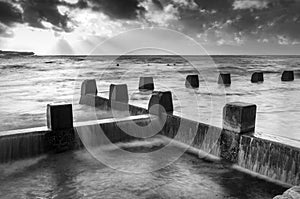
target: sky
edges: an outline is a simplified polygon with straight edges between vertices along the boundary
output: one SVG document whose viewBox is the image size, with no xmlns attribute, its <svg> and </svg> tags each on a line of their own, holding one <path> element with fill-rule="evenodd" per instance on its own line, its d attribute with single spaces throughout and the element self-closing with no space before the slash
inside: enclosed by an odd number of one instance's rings
<svg viewBox="0 0 300 199">
<path fill-rule="evenodd" d="M 237 54 L 249 55 L 256 54 L 268 55 L 273 54 L 283 54 L 300 55 L 300 0 L 0 0 L 0 49 L 4 50 L 27 51 L 32 51 L 39 55 L 55 55 L 63 54 L 86 55 L 92 52 L 96 54 L 119 54 L 140 47 L 159 47 L 167 49 L 180 49 L 179 53 L 192 54 L 200 53 L 188 43 L 192 41 L 200 46 L 208 54 L 226 55 Z"/>
</svg>

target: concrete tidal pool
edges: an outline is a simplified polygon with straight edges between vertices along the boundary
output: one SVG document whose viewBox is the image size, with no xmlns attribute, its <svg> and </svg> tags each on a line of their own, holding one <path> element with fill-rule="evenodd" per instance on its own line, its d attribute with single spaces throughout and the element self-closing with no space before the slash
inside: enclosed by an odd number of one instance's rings
<svg viewBox="0 0 300 199">
<path fill-rule="evenodd" d="M 65 187 L 60 190 L 56 188 L 53 194 L 61 196 L 81 197 L 87 194 L 92 198 L 102 193 L 107 197 L 125 197 L 124 192 L 129 197 L 174 197 L 197 198 L 218 198 L 234 197 L 241 198 L 269 198 L 280 194 L 289 187 L 300 183 L 300 149 L 259 138 L 254 136 L 256 112 L 256 106 L 252 104 L 238 103 L 231 103 L 224 106 L 223 123 L 223 128 L 219 128 L 173 115 L 172 93 L 155 91 L 150 101 L 148 110 L 128 104 L 128 93 L 116 85 L 110 86 L 111 94 L 109 99 L 104 98 L 97 95 L 97 87 L 93 81 L 85 81 L 82 86 L 83 91 L 81 94 L 80 103 L 88 106 L 97 107 L 110 112 L 116 109 L 126 112 L 124 117 L 73 123 L 72 114 L 69 114 L 71 105 L 49 105 L 47 110 L 48 122 L 48 128 L 33 129 L 2 133 L 0 137 L 0 159 L 3 167 L 15 164 L 29 158 L 36 158 L 48 154 L 47 158 L 24 168 L 24 173 L 17 171 L 13 171 L 13 175 L 7 173 L 4 168 L 1 178 L 6 182 L 0 185 L 0 190 L 4 189 L 11 193 L 10 184 L 14 183 L 14 175 L 21 175 L 16 178 L 16 184 L 30 197 L 51 197 L 51 193 L 46 192 L 49 188 L 44 183 L 48 181 L 55 187 L 62 183 Z M 39 181 L 44 186 L 38 194 L 28 185 Z M 118 188 L 112 188 L 115 182 L 108 182 L 109 178 L 118 181 L 118 177 L 124 180 L 117 184 Z M 116 150 L 116 146 L 135 155 L 127 155 Z M 30 183 L 22 187 L 21 183 L 25 178 L 29 178 Z M 136 184 L 128 184 L 130 178 L 136 178 Z M 64 175 L 60 174 L 67 169 L 73 172 Z M 142 192 L 141 187 L 146 186 L 141 179 L 149 182 Z M 146 127 L 150 125 L 149 131 L 140 131 Z M 88 181 L 92 179 L 85 187 L 82 183 Z M 152 134 L 151 129 L 156 129 L 156 134 Z M 74 178 L 82 180 L 73 182 Z M 257 173 L 255 178 L 251 172 Z M 117 101 L 118 106 L 112 106 Z M 159 108 L 153 110 L 154 105 Z M 178 191 L 179 186 L 182 191 Z"/>
</svg>

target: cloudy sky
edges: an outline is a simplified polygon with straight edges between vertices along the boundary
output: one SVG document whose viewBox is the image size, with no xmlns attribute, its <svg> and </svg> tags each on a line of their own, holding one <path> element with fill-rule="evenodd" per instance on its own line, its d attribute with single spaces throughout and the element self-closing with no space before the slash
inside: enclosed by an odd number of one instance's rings
<svg viewBox="0 0 300 199">
<path fill-rule="evenodd" d="M 209 54 L 300 54 L 300 0 L 0 0 L 0 50 L 12 50 L 33 51 L 39 54 L 87 54 L 100 43 L 121 33 L 140 28 L 144 29 L 157 27 L 174 30 L 186 35 L 202 45 Z M 149 36 L 155 37 L 152 42 L 163 42 L 167 40 L 174 45 L 178 43 L 172 37 L 164 34 L 135 35 L 133 31 L 132 37 L 140 37 L 144 39 Z M 178 46 L 189 49 L 179 42 Z M 117 49 L 119 44 L 114 44 Z"/>
</svg>

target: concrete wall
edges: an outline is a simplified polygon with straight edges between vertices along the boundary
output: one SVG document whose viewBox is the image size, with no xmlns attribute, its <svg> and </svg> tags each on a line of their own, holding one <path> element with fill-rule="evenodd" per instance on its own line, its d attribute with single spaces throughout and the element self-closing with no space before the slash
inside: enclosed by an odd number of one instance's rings
<svg viewBox="0 0 300 199">
<path fill-rule="evenodd" d="M 300 149 L 280 143 L 255 137 L 254 135 L 249 135 L 237 134 L 233 132 L 212 126 L 171 115 L 168 115 L 166 123 L 163 129 L 160 133 L 168 137 L 184 143 L 208 153 L 220 157 L 224 160 L 240 166 L 254 172 L 291 185 L 300 185 Z M 184 127 L 179 128 L 180 124 Z"/>
<path fill-rule="evenodd" d="M 107 119 L 99 121 L 80 122 L 76 124 L 74 128 L 71 129 L 55 131 L 47 130 L 47 128 L 34 128 L 30 129 L 1 132 L 0 137 L 0 163 L 5 163 L 21 159 L 36 157 L 37 156 L 48 153 L 58 153 L 70 150 L 75 150 L 83 147 L 78 130 L 82 129 L 81 133 L 99 133 L 93 129 L 102 130 L 106 140 L 113 143 L 133 139 L 135 139 L 135 137 L 124 132 L 127 129 L 133 131 L 132 125 L 128 121 L 132 121 L 137 125 L 147 125 L 150 121 L 149 115 L 140 115 L 118 120 L 112 119 Z M 101 143 L 105 145 L 109 143 Z M 138 132 L 136 132 L 137 136 Z"/>
<path fill-rule="evenodd" d="M 255 137 L 254 135 L 240 134 L 198 122 L 182 118 L 171 114 L 166 114 L 166 121 L 160 134 L 184 143 L 237 165 L 276 180 L 293 185 L 300 184 L 300 149 L 279 143 Z M 2 132 L 0 136 L 0 163 L 34 156 L 44 153 L 55 152 L 61 152 L 72 149 L 80 148 L 82 144 L 77 134 L 73 129 L 58 131 L 53 131 L 37 129 L 29 131 Z M 105 136 L 112 142 L 117 142 L 135 138 L 134 136 L 126 134 L 119 126 L 120 122 L 127 131 L 134 131 L 131 127 L 130 123 L 127 124 L 126 119 L 122 121 L 114 121 L 112 118 L 107 120 L 95 121 L 77 124 L 76 128 L 85 128 L 89 130 L 88 132 L 95 133 L 99 126 L 103 129 Z M 130 114 L 137 118 L 128 118 L 128 121 L 133 120 L 143 126 L 150 122 L 149 116 L 141 115 L 148 112 L 147 110 L 136 106 L 129 105 Z M 96 105 L 109 110 L 108 100 L 94 95 L 90 95 L 84 100 L 86 105 L 90 102 L 97 101 Z"/>
<path fill-rule="evenodd" d="M 300 185 L 300 149 L 286 145 L 259 138 L 253 137 L 255 136 L 242 135 L 240 139 L 239 150 L 238 164 L 242 167 L 271 178 L 283 182 L 294 185 Z"/>
</svg>

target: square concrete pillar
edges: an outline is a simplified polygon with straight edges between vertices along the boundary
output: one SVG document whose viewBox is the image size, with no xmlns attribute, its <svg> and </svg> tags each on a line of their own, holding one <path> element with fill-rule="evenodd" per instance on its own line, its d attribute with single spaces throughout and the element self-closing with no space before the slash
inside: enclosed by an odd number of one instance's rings
<svg viewBox="0 0 300 199">
<path fill-rule="evenodd" d="M 282 74 L 281 80 L 284 81 L 294 81 L 294 71 L 284 71 Z"/>
<path fill-rule="evenodd" d="M 231 74 L 229 73 L 221 73 L 219 76 L 218 80 L 218 84 L 229 85 L 231 84 Z"/>
<path fill-rule="evenodd" d="M 188 75 L 186 78 L 185 86 L 188 88 L 199 88 L 199 79 L 198 75 Z"/>
<path fill-rule="evenodd" d="M 97 95 L 97 91 L 98 93 L 97 88 L 96 81 L 95 79 L 92 79 L 88 80 L 84 80 L 81 86 L 81 95 L 83 96 L 89 94 Z"/>
<path fill-rule="evenodd" d="M 163 111 L 164 112 L 170 113 L 173 112 L 173 106 L 172 97 L 172 93 L 169 91 L 163 92 L 159 91 L 155 91 L 152 95 L 149 102 L 148 106 L 148 110 L 150 114 L 160 115 Z M 155 105 L 159 105 L 160 106 L 155 106 Z M 156 107 L 151 107 L 154 106 Z M 163 109 L 165 110 L 162 110 Z"/>
<path fill-rule="evenodd" d="M 55 105 L 48 104 L 47 107 L 47 127 L 53 131 L 59 130 L 63 130 L 72 129 L 73 127 L 73 121 L 72 106 L 71 104 L 67 104 Z"/>
<path fill-rule="evenodd" d="M 251 81 L 253 83 L 263 82 L 264 81 L 264 77 L 263 72 L 256 72 L 252 74 Z"/>
<path fill-rule="evenodd" d="M 241 133 L 254 132 L 255 128 L 256 112 L 257 108 L 255 104 L 252 104 L 240 102 L 234 102 L 226 104 L 223 110 L 223 128 L 226 130 L 234 132 L 239 134 Z"/>
<path fill-rule="evenodd" d="M 127 104 L 129 102 L 128 89 L 126 84 L 110 84 L 109 99 L 110 104 L 112 101 L 119 102 Z"/>
<path fill-rule="evenodd" d="M 140 77 L 139 84 L 139 90 L 144 91 L 150 91 L 154 90 L 154 84 L 153 77 Z"/>
</svg>

